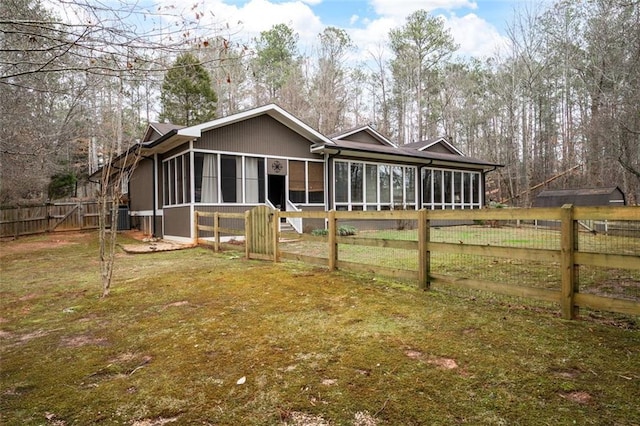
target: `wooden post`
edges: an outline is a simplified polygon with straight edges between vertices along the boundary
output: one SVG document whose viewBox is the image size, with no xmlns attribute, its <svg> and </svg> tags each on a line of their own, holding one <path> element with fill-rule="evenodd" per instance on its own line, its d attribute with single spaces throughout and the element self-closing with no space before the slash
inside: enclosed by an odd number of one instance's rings
<svg viewBox="0 0 640 426">
<path fill-rule="evenodd" d="M 272 218 L 273 222 L 272 224 L 273 228 L 273 242 L 272 240 L 273 248 L 273 259 L 275 263 L 280 261 L 279 241 L 280 225 L 280 210 L 276 209 L 273 214 Z"/>
<path fill-rule="evenodd" d="M 219 252 L 220 248 L 220 242 L 219 221 L 219 214 L 218 212 L 214 212 L 214 220 L 213 224 L 214 228 L 214 252 Z"/>
<path fill-rule="evenodd" d="M 193 222 L 194 228 L 194 234 L 193 243 L 198 246 L 199 232 L 199 213 L 196 209 L 194 212 L 194 224 Z"/>
<path fill-rule="evenodd" d="M 561 247 L 560 251 L 561 259 L 561 280 L 562 284 L 561 293 L 561 305 L 562 317 L 565 319 L 574 319 L 577 314 L 574 304 L 574 296 L 576 289 L 576 266 L 574 263 L 574 255 L 577 235 L 573 218 L 573 206 L 570 204 L 564 204 L 561 209 Z"/>
<path fill-rule="evenodd" d="M 21 215 L 20 214 L 20 207 L 19 207 L 15 210 L 14 223 L 14 239 L 18 240 L 19 236 L 19 231 Z"/>
<path fill-rule="evenodd" d="M 245 256 L 248 260 L 250 257 L 251 247 L 253 242 L 252 239 L 253 238 L 252 231 L 252 225 L 251 210 L 246 210 L 244 216 L 245 222 L 244 227 L 245 225 Z"/>
<path fill-rule="evenodd" d="M 430 253 L 427 249 L 427 244 L 430 238 L 430 222 L 427 217 L 427 210 L 423 208 L 418 213 L 418 241 L 419 261 L 418 280 L 419 288 L 426 290 L 430 288 Z"/>
<path fill-rule="evenodd" d="M 337 232 L 335 213 L 333 209 L 328 212 L 328 243 L 329 247 L 328 254 L 329 252 L 328 266 L 330 271 L 334 271 L 336 269 L 336 265 L 338 257 Z"/>
</svg>

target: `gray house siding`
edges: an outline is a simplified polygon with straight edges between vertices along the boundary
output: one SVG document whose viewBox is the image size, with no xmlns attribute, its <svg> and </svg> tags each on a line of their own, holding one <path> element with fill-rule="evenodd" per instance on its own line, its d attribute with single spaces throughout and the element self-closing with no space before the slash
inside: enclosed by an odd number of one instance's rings
<svg viewBox="0 0 640 426">
<path fill-rule="evenodd" d="M 191 238 L 191 227 L 190 206 L 181 206 L 179 207 L 164 208 L 163 211 L 164 235 L 168 235 L 176 237 L 187 238 Z"/>
<path fill-rule="evenodd" d="M 311 142 L 301 136 L 276 120 L 269 116 L 263 115 L 219 128 L 203 132 L 201 139 L 194 143 L 194 149 L 201 149 L 259 155 L 315 159 L 322 159 L 322 156 L 310 152 Z"/>
<path fill-rule="evenodd" d="M 130 211 L 144 211 L 153 209 L 153 170 L 154 168 L 152 159 L 141 159 L 134 171 L 130 179 L 129 185 L 130 205 Z"/>
<path fill-rule="evenodd" d="M 361 131 L 350 135 L 347 137 L 343 138 L 343 140 L 356 142 L 376 145 L 380 145 L 380 141 L 376 138 L 370 134 L 365 131 Z"/>
</svg>

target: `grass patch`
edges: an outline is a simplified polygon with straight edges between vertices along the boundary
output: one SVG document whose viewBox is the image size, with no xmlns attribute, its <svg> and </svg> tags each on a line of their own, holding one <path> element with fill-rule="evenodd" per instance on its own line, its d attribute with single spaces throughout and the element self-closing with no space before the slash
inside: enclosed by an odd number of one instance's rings
<svg viewBox="0 0 640 426">
<path fill-rule="evenodd" d="M 75 424 L 199 424 L 242 425 L 329 424 L 335 425 L 484 424 L 638 424 L 637 402 L 640 397 L 640 334 L 636 328 L 620 328 L 587 321 L 566 322 L 553 315 L 491 299 L 458 296 L 434 291 L 424 292 L 383 279 L 329 272 L 300 264 L 247 261 L 228 251 L 217 255 L 203 248 L 136 255 L 118 254 L 113 292 L 106 300 L 101 298 L 95 234 L 71 234 L 24 239 L 2 244 L 0 286 L 1 312 L 0 423 L 8 425 Z"/>
</svg>

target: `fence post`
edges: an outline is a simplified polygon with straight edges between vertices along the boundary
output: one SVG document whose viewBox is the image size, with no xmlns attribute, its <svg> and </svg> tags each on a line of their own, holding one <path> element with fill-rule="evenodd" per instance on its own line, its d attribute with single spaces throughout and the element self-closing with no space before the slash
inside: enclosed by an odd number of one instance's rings
<svg viewBox="0 0 640 426">
<path fill-rule="evenodd" d="M 419 261 L 418 280 L 419 288 L 426 290 L 430 288 L 430 253 L 427 249 L 427 244 L 430 239 L 430 222 L 427 217 L 427 210 L 424 208 L 418 211 L 418 241 Z"/>
<path fill-rule="evenodd" d="M 219 252 L 220 250 L 220 242 L 219 221 L 219 214 L 218 212 L 214 212 L 213 224 L 214 230 L 214 252 Z"/>
<path fill-rule="evenodd" d="M 245 229 L 245 256 L 248 260 L 250 257 L 251 246 L 253 242 L 252 240 L 253 236 L 252 234 L 251 211 L 247 209 L 244 214 L 244 219 L 245 221 L 244 225 Z"/>
<path fill-rule="evenodd" d="M 560 251 L 561 259 L 561 279 L 562 283 L 561 294 L 561 305 L 562 317 L 565 319 L 574 319 L 577 315 L 577 310 L 574 304 L 574 295 L 577 290 L 576 271 L 576 266 L 574 263 L 574 254 L 577 242 L 577 235 L 573 218 L 573 206 L 570 204 L 564 204 L 561 209 L 561 247 Z"/>
<path fill-rule="evenodd" d="M 331 209 L 328 213 L 328 249 L 329 254 L 328 265 L 330 271 L 334 271 L 336 269 L 336 265 L 338 257 L 337 234 L 335 214 L 335 210 Z"/>
<path fill-rule="evenodd" d="M 21 220 L 20 213 L 20 207 L 19 207 L 15 210 L 15 214 L 14 219 L 15 217 L 14 226 L 14 238 L 17 240 L 19 238 L 19 234 L 20 218 Z"/>
<path fill-rule="evenodd" d="M 273 229 L 273 258 L 275 263 L 280 261 L 279 241 L 280 223 L 280 210 L 276 209 L 272 217 L 274 222 L 272 223 Z"/>
<path fill-rule="evenodd" d="M 198 246 L 199 232 L 199 213 L 196 209 L 194 212 L 194 236 L 193 243 Z"/>
</svg>

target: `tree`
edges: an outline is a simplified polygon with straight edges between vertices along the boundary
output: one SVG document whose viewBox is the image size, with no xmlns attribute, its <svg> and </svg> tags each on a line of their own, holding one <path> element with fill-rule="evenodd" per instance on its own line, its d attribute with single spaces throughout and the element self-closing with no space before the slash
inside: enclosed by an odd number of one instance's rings
<svg viewBox="0 0 640 426">
<path fill-rule="evenodd" d="M 161 98 L 162 110 L 160 117 L 160 121 L 168 121 L 174 124 L 188 126 L 208 121 L 215 116 L 217 99 L 217 95 L 213 90 L 210 75 L 194 55 L 190 53 L 183 53 L 177 58 L 172 67 L 166 74 L 163 82 Z"/>
<path fill-rule="evenodd" d="M 321 132 L 328 133 L 333 133 L 343 124 L 348 95 L 347 88 L 347 74 L 343 65 L 349 50 L 353 48 L 351 40 L 346 31 L 333 27 L 327 27 L 319 36 L 320 42 L 318 60 L 318 67 L 312 85 L 313 104 L 316 128 Z"/>
<path fill-rule="evenodd" d="M 413 118 L 417 120 L 416 132 L 409 131 L 409 139 L 424 140 L 428 134 L 435 133 L 434 119 L 428 120 L 435 115 L 430 109 L 430 95 L 436 93 L 438 88 L 438 76 L 437 69 L 445 59 L 449 57 L 457 48 L 452 36 L 445 28 L 442 20 L 431 16 L 424 10 L 419 10 L 407 17 L 405 26 L 390 31 L 389 35 L 391 48 L 394 55 L 391 64 L 395 87 L 396 105 L 400 126 L 404 127 Z M 404 143 L 407 139 L 401 131 L 400 139 Z"/>
<path fill-rule="evenodd" d="M 269 30 L 261 32 L 259 38 L 255 40 L 255 47 L 256 55 L 252 63 L 253 74 L 256 82 L 254 96 L 254 103 L 259 104 L 277 101 L 280 97 L 282 89 L 291 77 L 300 75 L 300 64 L 297 58 L 297 48 L 298 36 L 291 27 L 284 24 L 276 24 Z"/>
</svg>

